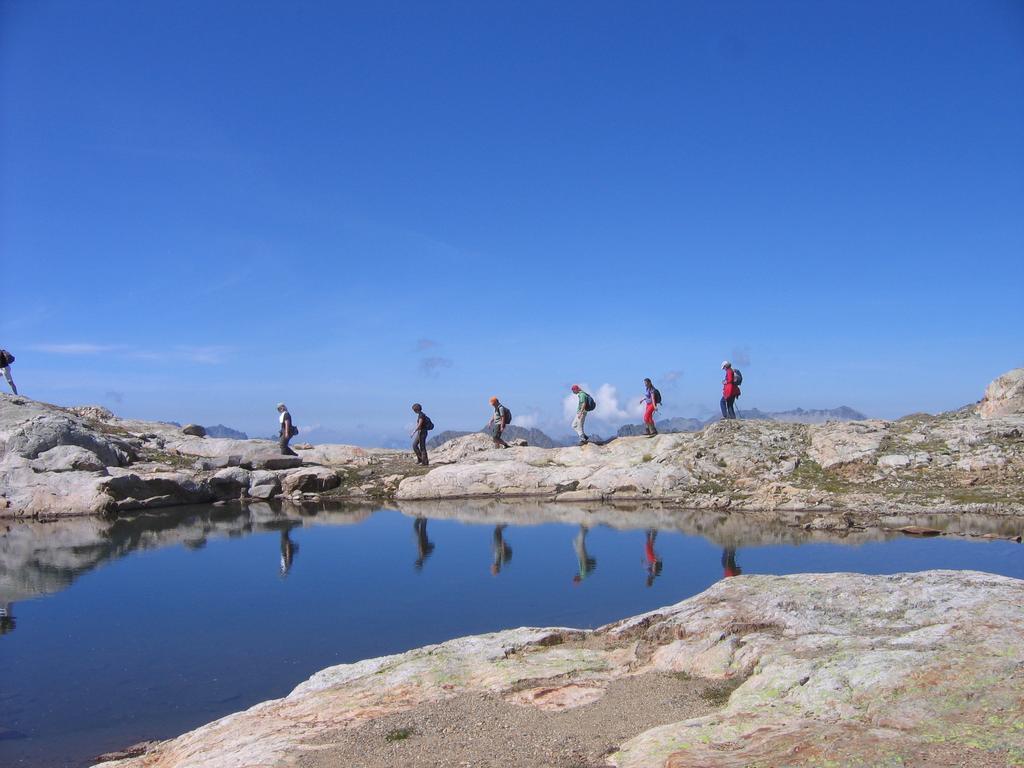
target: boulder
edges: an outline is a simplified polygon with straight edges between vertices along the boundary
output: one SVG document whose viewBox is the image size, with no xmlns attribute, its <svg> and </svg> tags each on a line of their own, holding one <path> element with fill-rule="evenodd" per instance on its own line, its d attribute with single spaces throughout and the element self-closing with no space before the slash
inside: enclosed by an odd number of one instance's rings
<svg viewBox="0 0 1024 768">
<path fill-rule="evenodd" d="M 276 453 L 262 453 L 245 456 L 240 465 L 250 469 L 275 470 L 291 469 L 302 466 L 303 461 L 302 457 L 296 456 L 289 456 Z"/>
<path fill-rule="evenodd" d="M 216 472 L 207 483 L 211 493 L 219 499 L 236 499 L 246 494 L 250 484 L 250 472 L 240 467 L 229 467 Z"/>
<path fill-rule="evenodd" d="M 35 459 L 45 452 L 57 446 L 78 446 L 93 452 L 105 466 L 126 466 L 134 459 L 134 452 L 127 443 L 91 429 L 76 419 L 52 413 L 44 413 L 33 417 L 15 429 L 7 441 L 6 451 L 30 459 Z"/>
<path fill-rule="evenodd" d="M 990 383 L 986 389 L 984 396 L 978 407 L 978 412 L 982 418 L 988 419 L 1003 416 L 1024 414 L 1024 368 L 1017 368 L 1002 375 Z"/>
<path fill-rule="evenodd" d="M 236 467 L 242 464 L 242 455 L 228 455 L 216 457 L 199 459 L 193 465 L 196 470 L 201 471 L 213 471 L 230 467 Z"/>
<path fill-rule="evenodd" d="M 32 468 L 38 472 L 55 472 L 78 471 L 96 472 L 105 471 L 105 465 L 93 451 L 74 445 L 60 445 L 43 452 L 31 464 Z"/>
<path fill-rule="evenodd" d="M 323 467 L 305 467 L 289 473 L 283 478 L 282 489 L 285 494 L 291 494 L 297 491 L 302 492 L 319 492 L 334 489 L 340 485 L 340 479 L 334 470 Z"/>
<path fill-rule="evenodd" d="M 198 437 L 206 437 L 206 431 L 203 426 L 195 424 L 187 424 L 181 428 L 182 434 Z"/>
<path fill-rule="evenodd" d="M 249 491 L 249 496 L 253 498 L 263 499 L 267 499 L 277 495 L 281 492 L 281 484 L 280 479 L 276 473 L 262 470 L 256 470 L 251 473 Z"/>
<path fill-rule="evenodd" d="M 180 472 L 157 472 L 145 473 L 126 472 L 104 479 L 102 489 L 111 497 L 113 509 L 119 510 L 160 507 L 173 505 L 202 503 L 217 500 L 205 483 L 197 483 L 190 475 Z"/>
</svg>

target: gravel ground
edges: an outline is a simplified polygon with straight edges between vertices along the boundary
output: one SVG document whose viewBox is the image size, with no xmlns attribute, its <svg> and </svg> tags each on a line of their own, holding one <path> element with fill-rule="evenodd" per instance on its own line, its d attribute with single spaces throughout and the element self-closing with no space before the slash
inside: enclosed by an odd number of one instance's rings
<svg viewBox="0 0 1024 768">
<path fill-rule="evenodd" d="M 612 682 L 603 696 L 594 703 L 567 710 L 553 712 L 512 704 L 493 694 L 468 694 L 382 718 L 310 745 L 310 750 L 301 756 L 298 764 L 304 768 L 392 768 L 396 766 L 433 768 L 588 768 L 605 765 L 605 757 L 623 742 L 648 728 L 706 714 L 721 702 L 721 683 L 679 677 L 662 673 L 649 673 Z"/>
</svg>

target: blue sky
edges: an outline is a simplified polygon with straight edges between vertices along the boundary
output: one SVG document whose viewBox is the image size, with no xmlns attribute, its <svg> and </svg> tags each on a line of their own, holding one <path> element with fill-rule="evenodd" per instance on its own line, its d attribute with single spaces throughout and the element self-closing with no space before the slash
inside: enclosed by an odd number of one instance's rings
<svg viewBox="0 0 1024 768">
<path fill-rule="evenodd" d="M 408 429 L 411 401 L 421 401 L 440 429 L 476 427 L 488 418 L 487 397 L 499 394 L 522 422 L 565 434 L 562 398 L 574 380 L 604 391 L 609 421 L 631 420 L 644 375 L 662 386 L 666 415 L 705 415 L 718 405 L 721 360 L 741 361 L 746 379 L 741 409 L 852 406 L 877 417 L 949 409 L 977 399 L 990 378 L 1023 363 L 1021 321 L 1024 290 L 1024 5 L 1014 0 L 965 2 L 371 3 L 0 1 L 0 344 L 16 353 L 15 378 L 26 395 L 63 404 L 99 402 L 126 416 L 228 424 L 261 435 L 276 429 L 275 403 L 284 398 L 309 435 L 381 444 Z"/>
</svg>

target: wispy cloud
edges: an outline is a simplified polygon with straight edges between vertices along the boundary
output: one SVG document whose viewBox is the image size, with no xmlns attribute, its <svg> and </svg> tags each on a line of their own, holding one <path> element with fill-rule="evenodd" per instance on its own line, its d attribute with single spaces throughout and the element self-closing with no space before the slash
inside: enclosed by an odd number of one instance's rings
<svg viewBox="0 0 1024 768">
<path fill-rule="evenodd" d="M 432 339 L 423 337 L 425 338 L 419 338 L 416 343 L 416 352 L 422 352 L 439 346 L 438 342 Z"/>
<path fill-rule="evenodd" d="M 124 393 L 119 391 L 111 390 L 106 392 L 104 396 L 106 400 L 112 401 L 118 404 L 123 403 L 124 397 Z"/>
<path fill-rule="evenodd" d="M 662 375 L 661 380 L 665 385 L 671 385 L 677 383 L 682 378 L 684 373 L 683 370 L 670 370 Z"/>
<path fill-rule="evenodd" d="M 118 345 L 83 342 L 65 342 L 30 345 L 31 350 L 48 354 L 67 356 L 85 356 L 108 355 L 129 359 L 157 362 L 188 362 L 212 365 L 221 364 L 231 352 L 230 348 L 221 346 L 209 346 L 177 345 L 163 349 L 140 348 L 128 345 Z"/>
<path fill-rule="evenodd" d="M 63 355 L 92 355 L 109 353 L 121 348 L 116 346 L 91 343 L 56 343 L 54 344 L 41 344 L 29 346 L 32 350 L 50 354 Z"/>
<path fill-rule="evenodd" d="M 431 376 L 437 376 L 441 369 L 450 368 L 453 366 L 453 361 L 448 358 L 437 356 L 431 356 L 420 359 L 419 368 L 424 375 Z"/>
<path fill-rule="evenodd" d="M 739 366 L 751 366 L 751 360 L 750 349 L 749 345 L 745 345 L 738 347 L 734 347 L 732 353 L 732 358 L 731 362 Z"/>
</svg>

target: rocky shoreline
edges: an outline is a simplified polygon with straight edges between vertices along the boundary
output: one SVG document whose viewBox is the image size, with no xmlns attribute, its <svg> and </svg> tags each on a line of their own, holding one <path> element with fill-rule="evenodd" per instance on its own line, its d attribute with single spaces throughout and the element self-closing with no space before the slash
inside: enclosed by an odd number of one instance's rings
<svg viewBox="0 0 1024 768">
<path fill-rule="evenodd" d="M 458 639 L 400 654 L 324 669 L 285 697 L 221 719 L 169 741 L 139 746 L 132 757 L 101 763 L 108 768 L 359 765 L 363 768 L 390 766 L 617 766 L 621 768 L 668 768 L 841 765 L 1000 766 L 1024 762 L 1024 699 L 1024 581 L 974 572 L 932 571 L 892 576 L 843 574 L 739 577 L 723 581 L 687 601 L 591 631 L 527 628 Z M 650 712 L 639 703 L 647 695 L 665 704 Z"/>
<path fill-rule="evenodd" d="M 699 432 L 619 438 L 602 445 L 549 449 L 521 446 L 496 451 L 487 437 L 476 433 L 449 441 L 433 452 L 430 468 L 418 467 L 405 452 L 338 445 L 296 446 L 299 457 L 279 456 L 272 441 L 202 437 L 171 424 L 122 419 L 99 407 L 64 408 L 10 395 L 0 395 L 0 517 L 33 518 L 103 514 L 236 499 L 295 499 L 410 500 L 535 497 L 565 502 L 660 501 L 684 508 L 740 511 L 814 511 L 824 526 L 875 524 L 880 516 L 944 513 L 1007 516 L 1024 515 L 1024 369 L 1016 369 L 991 383 L 981 404 L 938 416 L 914 415 L 895 421 L 874 420 L 813 425 L 751 420 L 714 423 Z"/>
</svg>

